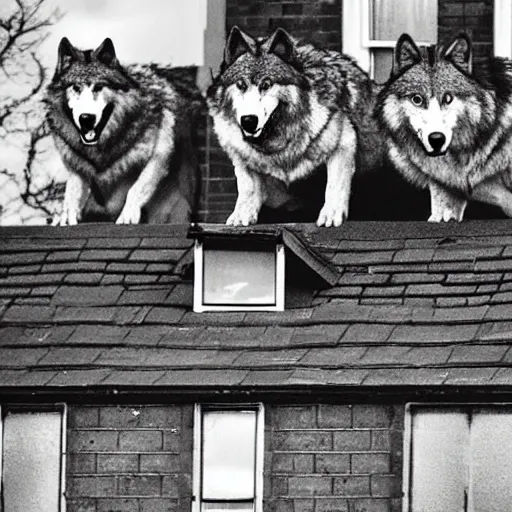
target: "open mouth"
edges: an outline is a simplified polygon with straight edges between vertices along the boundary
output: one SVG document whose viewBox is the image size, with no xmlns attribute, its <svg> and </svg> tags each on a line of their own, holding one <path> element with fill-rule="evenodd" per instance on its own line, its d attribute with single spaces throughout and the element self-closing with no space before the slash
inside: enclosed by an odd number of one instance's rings
<svg viewBox="0 0 512 512">
<path fill-rule="evenodd" d="M 108 104 L 103 111 L 101 118 L 99 122 L 96 126 L 91 129 L 79 127 L 79 132 L 82 142 L 86 145 L 96 145 L 98 142 L 102 132 L 107 124 L 113 111 L 113 104 Z"/>
</svg>

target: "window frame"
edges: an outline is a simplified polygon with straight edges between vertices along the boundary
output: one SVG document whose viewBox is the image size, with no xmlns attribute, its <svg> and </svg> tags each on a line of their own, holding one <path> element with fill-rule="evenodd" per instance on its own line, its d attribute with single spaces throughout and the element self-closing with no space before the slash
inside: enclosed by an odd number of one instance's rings
<svg viewBox="0 0 512 512">
<path fill-rule="evenodd" d="M 410 512 L 412 487 L 411 486 L 411 478 L 412 474 L 411 469 L 412 462 L 413 432 L 413 419 L 414 409 L 439 409 L 474 408 L 478 407 L 487 408 L 505 408 L 510 409 L 512 415 L 512 402 L 432 402 L 412 402 L 405 405 L 403 444 L 402 498 L 402 508 L 403 512 Z"/>
<path fill-rule="evenodd" d="M 194 405 L 193 450 L 192 493 L 192 503 L 191 512 L 201 512 L 201 489 L 203 468 L 202 467 L 202 443 L 203 435 L 202 431 L 203 425 L 202 419 L 203 411 L 239 411 L 250 410 L 256 412 L 256 435 L 255 458 L 255 469 L 254 512 L 263 512 L 263 475 L 264 453 L 264 432 L 265 424 L 264 407 L 262 403 L 225 404 L 210 403 L 197 403 Z"/>
<path fill-rule="evenodd" d="M 372 14 L 371 0 L 343 0 L 342 7 L 342 46 L 343 52 L 354 58 L 362 69 L 369 73 L 370 78 L 374 79 L 375 74 L 374 57 L 372 53 L 372 49 L 394 49 L 397 41 L 384 41 L 374 40 L 370 38 L 371 24 L 371 12 Z M 430 45 L 434 43 L 430 41 L 422 41 L 415 41 L 419 46 Z"/>
<path fill-rule="evenodd" d="M 67 427 L 67 404 L 63 403 L 58 403 L 54 404 L 0 404 L 0 496 L 3 495 L 3 450 L 4 428 L 4 420 L 5 414 L 10 411 L 31 413 L 44 412 L 59 412 L 61 417 L 60 446 L 60 456 L 59 460 L 60 466 L 59 493 L 59 512 L 66 512 L 66 451 L 67 441 L 66 437 Z"/>
<path fill-rule="evenodd" d="M 276 242 L 275 247 L 276 268 L 275 275 L 275 303 L 262 305 L 258 304 L 207 304 L 204 300 L 204 245 L 203 240 L 196 239 L 194 246 L 194 276 L 193 309 L 194 312 L 223 311 L 235 312 L 248 311 L 284 311 L 285 307 L 285 255 L 284 244 Z M 241 252 L 250 252 L 250 250 L 244 249 L 240 249 Z M 219 239 L 219 250 L 222 250 L 221 242 Z M 212 240 L 208 243 L 215 245 L 215 241 Z M 216 250 L 210 248 L 206 250 Z"/>
</svg>

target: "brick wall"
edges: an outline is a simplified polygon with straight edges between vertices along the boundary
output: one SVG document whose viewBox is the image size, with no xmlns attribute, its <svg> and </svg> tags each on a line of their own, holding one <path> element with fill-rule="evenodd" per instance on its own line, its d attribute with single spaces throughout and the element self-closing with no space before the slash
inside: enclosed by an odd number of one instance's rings
<svg viewBox="0 0 512 512">
<path fill-rule="evenodd" d="M 265 473 L 265 512 L 391 512 L 401 510 L 403 407 L 376 405 L 328 405 L 321 404 L 295 407 L 275 406 L 266 408 L 267 419 Z"/>
<path fill-rule="evenodd" d="M 296 0 L 292 2 L 284 0 L 226 0 L 226 28 L 227 34 L 234 24 L 254 36 L 266 36 L 280 26 L 288 30 L 295 36 L 330 49 L 341 51 L 341 0 Z M 211 222 L 224 222 L 233 210 L 237 195 L 236 182 L 231 162 L 220 148 L 211 128 L 211 122 L 207 129 L 209 133 L 206 144 L 206 158 L 202 170 L 202 197 L 199 214 L 200 220 Z"/>
<path fill-rule="evenodd" d="M 228 33 L 234 24 L 255 36 L 265 36 L 278 27 L 282 27 L 288 30 L 295 36 L 323 47 L 341 51 L 342 30 L 342 0 L 226 0 L 226 29 Z M 466 31 L 474 40 L 475 62 L 480 62 L 493 52 L 493 0 L 439 0 L 439 11 L 438 21 L 440 41 L 451 37 L 460 31 Z M 220 148 L 212 132 L 211 124 L 207 127 L 209 134 L 206 138 L 206 157 L 202 167 L 203 177 L 202 198 L 199 216 L 201 220 L 211 222 L 224 222 L 233 209 L 236 199 L 236 182 L 230 161 Z M 402 205 L 396 216 L 389 212 L 390 219 L 401 219 L 404 215 L 408 220 L 425 218 L 428 213 L 428 197 L 400 180 L 385 173 L 382 179 L 387 190 L 398 190 L 397 197 L 411 197 L 410 204 Z M 372 187 L 363 184 L 362 189 L 354 188 L 365 198 L 360 200 L 361 208 L 356 204 L 352 204 L 352 218 L 362 220 L 379 218 L 383 213 L 382 207 L 377 213 L 370 211 L 368 205 L 374 202 L 374 196 L 367 200 L 366 188 L 378 190 L 379 186 Z M 494 210 L 488 211 L 471 205 L 467 216 L 480 218 L 501 216 Z"/>
<path fill-rule="evenodd" d="M 68 512 L 191 512 L 192 434 L 193 406 L 119 406 L 95 407 L 70 406 L 68 413 L 67 462 L 67 482 L 66 491 Z"/>
<path fill-rule="evenodd" d="M 469 34 L 473 41 L 475 57 L 476 62 L 480 61 L 491 55 L 493 51 L 493 0 L 439 0 L 438 23 L 439 40 L 441 41 L 447 38 L 451 38 L 460 31 L 464 31 Z"/>
</svg>

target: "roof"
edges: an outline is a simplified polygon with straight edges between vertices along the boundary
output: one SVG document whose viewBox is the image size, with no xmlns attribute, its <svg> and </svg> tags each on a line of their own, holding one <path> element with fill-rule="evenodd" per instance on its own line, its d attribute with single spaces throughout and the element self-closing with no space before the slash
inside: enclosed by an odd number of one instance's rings
<svg viewBox="0 0 512 512">
<path fill-rule="evenodd" d="M 512 384 L 512 220 L 498 221 L 469 221 L 459 224 L 348 222 L 339 228 L 318 228 L 312 225 L 286 225 L 287 229 L 303 240 L 323 258 L 335 265 L 340 274 L 336 285 L 315 291 L 301 285 L 301 274 L 289 285 L 286 311 L 271 313 L 193 313 L 192 308 L 192 285 L 189 272 L 193 240 L 187 238 L 188 226 L 123 226 L 96 224 L 67 227 L 0 227 L 0 387 L 4 389 L 128 389 L 314 389 L 321 386 L 366 389 L 377 386 L 486 386 L 505 387 Z"/>
</svg>

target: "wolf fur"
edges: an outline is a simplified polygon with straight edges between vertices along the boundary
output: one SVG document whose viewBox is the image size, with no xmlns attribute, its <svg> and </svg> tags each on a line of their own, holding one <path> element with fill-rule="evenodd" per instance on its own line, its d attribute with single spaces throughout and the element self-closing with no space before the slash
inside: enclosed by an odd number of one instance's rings
<svg viewBox="0 0 512 512">
<path fill-rule="evenodd" d="M 339 226 L 348 215 L 351 183 L 356 167 L 356 153 L 358 142 L 357 123 L 364 115 L 372 96 L 372 85 L 367 75 L 348 57 L 334 51 L 321 50 L 298 42 L 282 29 L 278 29 L 269 37 L 263 40 L 256 40 L 235 26 L 229 35 L 220 72 L 208 90 L 207 101 L 219 142 L 233 162 L 237 182 L 238 196 L 234 210 L 227 220 L 228 225 L 247 225 L 256 223 L 263 203 L 275 208 L 291 200 L 287 187 L 292 183 L 311 175 L 319 165 L 327 163 L 327 183 L 325 189 L 325 201 L 316 221 L 319 226 Z"/>
<path fill-rule="evenodd" d="M 430 189 L 431 203 L 430 221 L 462 221 L 468 198 L 499 206 L 508 216 L 512 216 L 512 63 L 506 59 L 492 58 L 487 66 L 473 70 L 472 45 L 467 34 L 460 34 L 447 44 L 419 49 L 409 35 L 403 33 L 395 47 L 393 71 L 389 80 L 379 95 L 376 108 L 377 119 L 388 144 L 390 158 L 398 170 L 412 183 Z"/>
<path fill-rule="evenodd" d="M 74 225 L 83 218 L 95 220 L 114 220 L 120 224 L 189 222 L 193 216 L 197 197 L 197 165 L 191 140 L 191 120 L 202 96 L 191 89 L 187 99 L 168 78 L 170 71 L 153 65 L 122 67 L 118 61 L 112 41 L 108 38 L 95 50 L 82 51 L 74 47 L 66 37 L 59 44 L 57 68 L 46 93 L 47 119 L 56 146 L 69 173 L 60 220 L 60 225 Z"/>
</svg>

